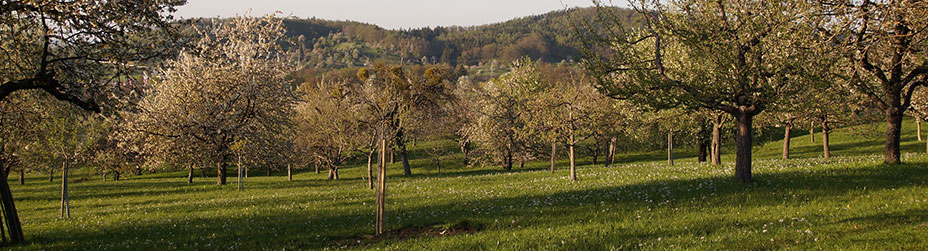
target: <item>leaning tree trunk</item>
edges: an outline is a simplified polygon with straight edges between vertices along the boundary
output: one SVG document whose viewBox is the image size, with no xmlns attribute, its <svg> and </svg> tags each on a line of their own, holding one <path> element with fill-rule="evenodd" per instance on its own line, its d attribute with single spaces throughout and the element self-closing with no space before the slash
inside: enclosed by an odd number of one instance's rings
<svg viewBox="0 0 928 251">
<path fill-rule="evenodd" d="M 68 184 L 68 179 L 69 169 L 66 161 L 62 163 L 62 183 L 61 198 L 61 202 L 60 217 L 65 218 L 70 218 L 69 202 L 68 189 L 69 191 Z"/>
<path fill-rule="evenodd" d="M 901 162 L 900 153 L 900 139 L 903 114 L 901 108 L 895 107 L 890 107 L 885 111 L 886 115 L 886 140 L 884 156 L 884 163 L 889 164 L 897 164 Z"/>
<path fill-rule="evenodd" d="M 829 159 L 831 155 L 830 153 L 829 144 L 829 135 L 831 131 L 831 129 L 828 121 L 827 120 L 822 123 L 822 125 L 823 149 L 824 153 L 824 157 L 825 159 Z"/>
<path fill-rule="evenodd" d="M 386 180 L 386 140 L 382 138 L 381 142 L 380 153 L 380 163 L 377 177 L 378 179 L 377 191 L 376 204 L 375 231 L 377 235 L 381 235 L 384 231 L 385 201 L 386 188 L 385 184 Z"/>
<path fill-rule="evenodd" d="M 14 200 L 7 179 L 0 179 L 0 207 L 2 207 L 4 221 L 2 222 L 6 224 L 12 244 L 13 243 L 20 243 L 24 242 L 24 236 L 17 210 L 16 211 Z M 0 175 L 6 176 L 6 173 Z M 1 169 L 0 172 L 4 172 Z"/>
<path fill-rule="evenodd" d="M 550 172 L 553 173 L 555 172 L 556 152 L 557 148 L 556 145 L 556 141 L 552 141 L 551 147 L 550 164 Z"/>
<path fill-rule="evenodd" d="M 674 165 L 673 158 L 673 132 L 671 129 L 668 133 L 667 138 L 667 157 L 668 165 L 672 166 Z"/>
<path fill-rule="evenodd" d="M 737 129 L 736 136 L 736 154 L 735 177 L 738 180 L 744 182 L 752 182 L 752 158 L 751 154 L 752 142 L 752 126 L 753 114 L 745 111 L 739 111 L 734 114 Z"/>
<path fill-rule="evenodd" d="M 791 134 L 791 130 L 793 126 L 791 122 L 786 124 L 785 128 L 784 141 L 782 155 L 782 159 L 789 159 L 790 149 Z"/>
</svg>

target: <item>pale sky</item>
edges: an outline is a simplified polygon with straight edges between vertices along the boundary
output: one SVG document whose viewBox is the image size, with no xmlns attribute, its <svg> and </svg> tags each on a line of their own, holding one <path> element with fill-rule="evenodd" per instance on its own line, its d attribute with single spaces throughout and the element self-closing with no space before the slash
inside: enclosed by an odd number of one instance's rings
<svg viewBox="0 0 928 251">
<path fill-rule="evenodd" d="M 512 18 L 544 13 L 554 10 L 560 10 L 566 7 L 591 6 L 593 0 L 188 0 L 187 5 L 179 7 L 175 16 L 184 18 L 201 17 L 229 17 L 248 12 L 253 16 L 282 11 L 283 16 L 294 16 L 304 18 L 314 17 L 332 20 L 350 20 L 374 24 L 389 29 L 446 26 L 467 26 L 501 22 Z"/>
</svg>

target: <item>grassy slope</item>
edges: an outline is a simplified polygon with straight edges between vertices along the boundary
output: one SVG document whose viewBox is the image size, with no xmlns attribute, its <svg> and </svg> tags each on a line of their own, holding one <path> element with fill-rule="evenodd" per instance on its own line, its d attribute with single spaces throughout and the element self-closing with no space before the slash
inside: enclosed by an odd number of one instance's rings
<svg viewBox="0 0 928 251">
<path fill-rule="evenodd" d="M 388 227 L 471 225 L 481 229 L 473 233 L 439 237 L 423 237 L 370 243 L 362 236 L 373 231 L 374 192 L 366 189 L 360 168 L 344 168 L 339 181 L 326 181 L 323 173 L 299 172 L 290 183 L 285 176 L 247 178 L 245 193 L 235 191 L 234 178 L 229 186 L 215 187 L 213 178 L 198 178 L 193 185 L 184 184 L 186 173 L 162 173 L 129 178 L 125 181 L 101 183 L 98 177 L 72 185 L 72 220 L 58 220 L 59 180 L 50 184 L 45 177 L 30 177 L 25 186 L 12 184 L 29 243 L 21 249 L 126 249 L 149 248 L 214 249 L 300 249 L 338 247 L 341 243 L 362 242 L 347 248 L 375 247 L 400 250 L 417 249 L 566 249 L 727 249 L 816 248 L 918 249 L 928 247 L 928 157 L 924 156 L 924 143 L 915 142 L 913 125 L 906 124 L 904 135 L 904 166 L 879 166 L 882 146 L 879 138 L 865 139 L 842 130 L 833 135 L 834 160 L 819 160 L 820 145 L 811 145 L 807 135 L 796 135 L 793 155 L 804 159 L 778 161 L 782 142 L 775 142 L 755 148 L 755 183 L 747 185 L 731 181 L 733 155 L 722 156 L 727 165 L 715 167 L 695 163 L 692 158 L 679 160 L 675 166 L 666 166 L 657 152 L 653 161 L 640 154 L 624 155 L 621 159 L 638 161 L 609 168 L 581 166 L 578 182 L 569 183 L 563 160 L 556 175 L 545 171 L 546 163 L 531 163 L 508 174 L 495 167 L 469 168 L 457 164 L 460 155 L 446 156 L 443 172 L 437 175 L 429 159 L 413 159 L 415 176 L 403 177 L 397 164 L 389 166 Z M 430 144 L 443 144 L 452 147 L 450 142 L 419 143 L 416 154 Z"/>
</svg>

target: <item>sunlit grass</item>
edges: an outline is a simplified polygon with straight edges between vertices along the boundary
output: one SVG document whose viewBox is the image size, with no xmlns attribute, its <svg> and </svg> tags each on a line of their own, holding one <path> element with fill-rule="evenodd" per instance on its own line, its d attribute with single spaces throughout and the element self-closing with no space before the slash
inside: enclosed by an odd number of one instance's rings
<svg viewBox="0 0 928 251">
<path fill-rule="evenodd" d="M 742 184 L 731 180 L 733 155 L 723 156 L 726 165 L 719 167 L 696 163 L 693 158 L 682 159 L 668 167 L 658 152 L 651 161 L 632 152 L 620 159 L 638 161 L 607 167 L 584 165 L 579 168 L 579 181 L 569 182 L 563 160 L 554 175 L 547 171 L 547 162 L 529 162 L 525 168 L 506 172 L 497 167 L 462 167 L 459 154 L 444 157 L 440 175 L 421 149 L 437 143 L 453 149 L 453 142 L 419 142 L 413 152 L 414 177 L 404 177 L 398 163 L 389 166 L 387 222 L 391 230 L 411 226 L 443 227 L 466 224 L 476 231 L 457 235 L 368 241 L 365 235 L 373 234 L 374 192 L 367 189 L 361 168 L 342 168 L 341 180 L 330 181 L 322 174 L 301 170 L 289 182 L 283 174 L 265 178 L 262 171 L 252 171 L 244 192 L 237 192 L 233 178 L 229 186 L 216 187 L 214 178 L 196 178 L 196 184 L 185 184 L 186 172 L 147 174 L 116 182 L 102 183 L 99 176 L 87 176 L 92 180 L 73 183 L 71 193 L 72 219 L 58 219 L 60 180 L 49 183 L 46 176 L 30 177 L 24 187 L 11 181 L 29 243 L 16 249 L 263 249 L 382 248 L 397 250 L 426 249 L 508 249 L 512 250 L 541 249 L 585 250 L 610 249 L 763 249 L 786 248 L 811 249 L 920 249 L 928 245 L 928 156 L 924 156 L 924 143 L 915 141 L 913 128 L 907 124 L 904 133 L 904 165 L 881 166 L 882 141 L 840 131 L 832 136 L 834 152 L 831 160 L 822 160 L 820 146 L 810 143 L 807 135 L 796 135 L 792 160 L 779 160 L 782 141 L 755 147 L 755 184 Z"/>
</svg>

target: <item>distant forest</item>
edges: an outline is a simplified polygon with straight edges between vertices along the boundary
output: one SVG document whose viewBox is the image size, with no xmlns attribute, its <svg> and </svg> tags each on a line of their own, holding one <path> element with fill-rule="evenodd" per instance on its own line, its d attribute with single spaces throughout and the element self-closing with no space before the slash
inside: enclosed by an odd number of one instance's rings
<svg viewBox="0 0 928 251">
<path fill-rule="evenodd" d="M 580 57 L 579 44 L 574 28 L 579 22 L 594 15 L 596 10 L 589 7 L 554 11 L 544 14 L 519 18 L 500 23 L 466 27 L 457 26 L 395 30 L 384 29 L 375 25 L 351 21 L 334 21 L 311 18 L 307 19 L 288 18 L 284 20 L 288 36 L 294 39 L 295 48 L 291 48 L 305 68 L 313 68 L 320 70 L 369 65 L 375 62 L 412 65 L 443 64 L 454 66 L 461 65 L 473 67 L 512 61 L 524 56 L 550 63 L 572 62 Z M 614 8 L 617 17 L 628 23 L 635 23 L 637 13 L 628 9 Z"/>
</svg>

